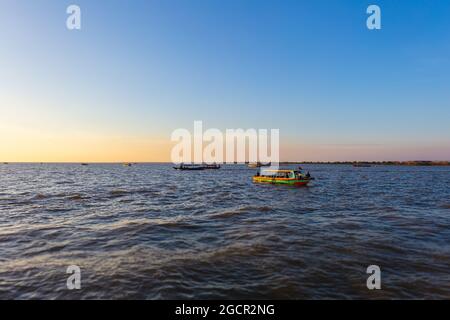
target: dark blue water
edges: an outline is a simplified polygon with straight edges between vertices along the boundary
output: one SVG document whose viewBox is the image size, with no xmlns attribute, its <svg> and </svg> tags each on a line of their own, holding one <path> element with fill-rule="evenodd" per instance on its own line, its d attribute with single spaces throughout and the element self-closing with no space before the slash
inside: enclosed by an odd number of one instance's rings
<svg viewBox="0 0 450 320">
<path fill-rule="evenodd" d="M 128 168 L 120 165 L 10 164 L 0 166 L 0 298 L 112 299 L 247 298 L 301 299 L 344 298 L 450 298 L 450 167 L 388 167 L 357 168 L 341 165 L 304 165 L 317 178 L 310 186 L 301 188 L 270 185 L 255 185 L 250 181 L 254 171 L 243 166 L 226 166 L 218 171 L 180 172 L 165 164 L 140 164 Z M 381 267 L 382 290 L 368 290 L 366 286 L 366 267 L 374 264 Z M 68 290 L 66 286 L 66 267 L 77 264 L 81 269 L 81 290 Z"/>
</svg>

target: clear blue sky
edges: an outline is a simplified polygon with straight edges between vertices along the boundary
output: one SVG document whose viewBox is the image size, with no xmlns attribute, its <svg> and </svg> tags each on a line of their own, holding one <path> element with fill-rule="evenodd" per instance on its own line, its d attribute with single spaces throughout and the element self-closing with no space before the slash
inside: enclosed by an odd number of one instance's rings
<svg viewBox="0 0 450 320">
<path fill-rule="evenodd" d="M 229 128 L 280 128 L 282 139 L 293 147 L 287 158 L 302 158 L 301 151 L 291 144 L 305 145 L 312 148 L 305 158 L 314 159 L 314 147 L 330 148 L 331 157 L 321 156 L 319 160 L 360 158 L 399 159 L 450 159 L 450 0 L 373 1 L 337 0 L 302 1 L 298 0 L 168 0 L 154 1 L 82 0 L 62 1 L 0 0 L 0 125 L 14 125 L 57 133 L 84 132 L 169 138 L 172 130 L 181 127 L 191 128 L 194 120 L 203 120 L 206 127 Z M 82 12 L 82 31 L 68 31 L 65 26 L 66 7 L 70 4 L 80 5 Z M 369 4 L 378 4 L 382 11 L 382 30 L 372 32 L 366 28 L 366 9 Z M 394 152 L 404 148 L 404 155 Z"/>
</svg>

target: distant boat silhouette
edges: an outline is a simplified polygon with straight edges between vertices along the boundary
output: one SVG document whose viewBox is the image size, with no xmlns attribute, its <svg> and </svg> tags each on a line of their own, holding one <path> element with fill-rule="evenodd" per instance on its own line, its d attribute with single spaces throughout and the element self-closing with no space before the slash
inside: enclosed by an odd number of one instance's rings
<svg viewBox="0 0 450 320">
<path fill-rule="evenodd" d="M 88 166 L 88 163 L 81 163 L 82 166 Z"/>
<path fill-rule="evenodd" d="M 251 168 L 268 167 L 272 166 L 271 165 L 271 163 L 263 164 L 260 162 L 256 162 L 258 163 L 252 163 L 248 164 L 248 167 Z"/>
<path fill-rule="evenodd" d="M 181 163 L 178 167 L 173 167 L 174 169 L 179 170 L 192 170 L 190 171 L 199 170 L 204 170 L 205 168 L 204 166 L 195 164 L 185 164 Z"/>
</svg>

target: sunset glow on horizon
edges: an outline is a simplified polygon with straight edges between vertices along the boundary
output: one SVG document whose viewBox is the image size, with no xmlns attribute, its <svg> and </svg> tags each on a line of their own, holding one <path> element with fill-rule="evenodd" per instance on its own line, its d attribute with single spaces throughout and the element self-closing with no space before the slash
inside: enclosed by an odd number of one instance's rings
<svg viewBox="0 0 450 320">
<path fill-rule="evenodd" d="M 179 127 L 191 130 L 194 120 L 203 120 L 207 127 L 222 130 L 229 128 L 280 129 L 280 161 L 365 161 L 450 160 L 450 58 L 450 2 L 436 0 L 431 8 L 425 1 L 414 0 L 404 7 L 389 1 L 377 1 L 383 13 L 382 30 L 367 30 L 366 25 L 368 1 L 360 3 L 319 1 L 304 2 L 246 1 L 134 1 L 132 5 L 119 1 L 76 1 L 83 13 L 81 30 L 68 30 L 65 24 L 67 2 L 41 1 L 5 1 L 0 4 L 0 36 L 2 43 L 0 56 L 0 162 L 170 162 L 171 132 Z"/>
</svg>

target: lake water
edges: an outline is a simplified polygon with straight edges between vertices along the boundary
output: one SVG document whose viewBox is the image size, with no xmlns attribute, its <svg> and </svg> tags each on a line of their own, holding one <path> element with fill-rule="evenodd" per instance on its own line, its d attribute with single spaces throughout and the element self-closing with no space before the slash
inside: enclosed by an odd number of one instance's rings
<svg viewBox="0 0 450 320">
<path fill-rule="evenodd" d="M 226 166 L 219 170 L 183 172 L 173 170 L 169 164 L 141 164 L 130 167 L 112 164 L 83 166 L 67 164 L 0 164 L 0 299 L 120 299 L 225 299 L 258 298 L 291 299 L 356 298 L 371 299 L 450 298 L 450 167 L 413 167 L 379 166 L 368 168 L 355 168 L 344 165 L 304 165 L 316 179 L 309 187 L 295 187 L 252 184 L 251 177 L 255 171 L 244 166 Z M 81 267 L 81 290 L 68 290 L 66 269 L 70 264 Z M 378 265 L 381 269 L 381 290 L 367 290 L 368 265 Z"/>
</svg>

